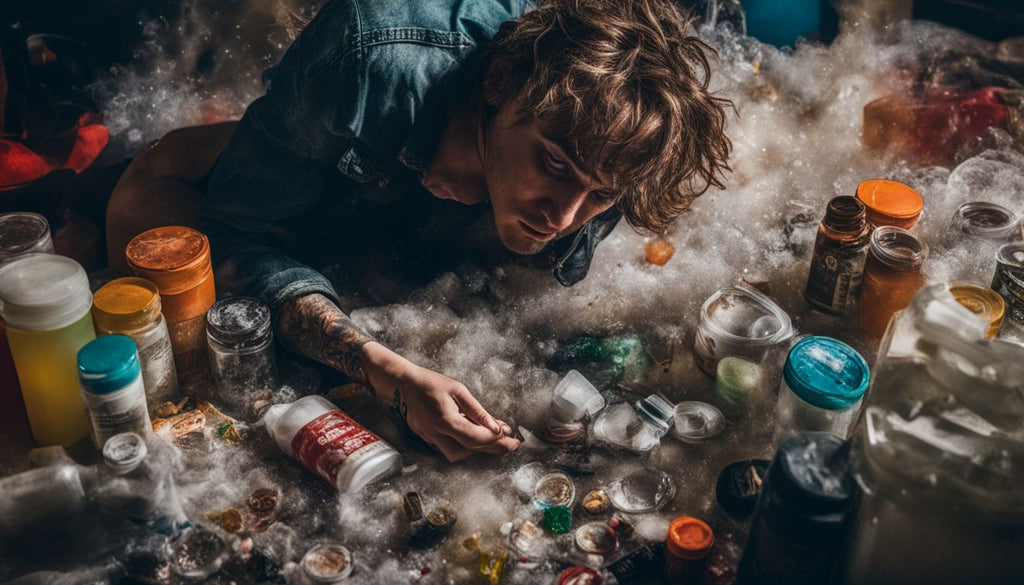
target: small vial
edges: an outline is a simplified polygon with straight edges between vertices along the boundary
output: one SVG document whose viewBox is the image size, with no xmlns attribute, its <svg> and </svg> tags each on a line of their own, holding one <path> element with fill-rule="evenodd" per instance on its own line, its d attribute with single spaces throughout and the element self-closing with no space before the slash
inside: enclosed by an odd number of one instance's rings
<svg viewBox="0 0 1024 585">
<path fill-rule="evenodd" d="M 244 418 L 251 409 L 251 396 L 264 390 L 278 388 L 278 379 L 274 351 L 270 309 L 256 298 L 234 297 L 219 301 L 212 306 L 207 314 L 206 330 L 208 339 L 210 364 L 217 390 L 217 402 L 229 415 Z"/>
<path fill-rule="evenodd" d="M 830 315 L 843 315 L 855 301 L 859 295 L 871 229 L 866 219 L 866 208 L 857 198 L 846 196 L 834 197 L 829 203 L 825 215 L 819 227 L 815 243 L 805 295 L 807 301 L 811 308 Z"/>
</svg>

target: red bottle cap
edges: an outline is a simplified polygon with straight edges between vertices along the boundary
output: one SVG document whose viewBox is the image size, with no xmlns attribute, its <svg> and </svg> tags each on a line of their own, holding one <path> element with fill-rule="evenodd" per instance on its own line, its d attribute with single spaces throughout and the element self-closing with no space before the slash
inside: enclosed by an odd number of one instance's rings
<svg viewBox="0 0 1024 585">
<path fill-rule="evenodd" d="M 669 527 L 666 543 L 667 552 L 676 557 L 691 560 L 701 559 L 708 554 L 714 542 L 714 534 L 711 528 L 701 520 L 691 517 L 682 517 L 674 519 Z"/>
</svg>

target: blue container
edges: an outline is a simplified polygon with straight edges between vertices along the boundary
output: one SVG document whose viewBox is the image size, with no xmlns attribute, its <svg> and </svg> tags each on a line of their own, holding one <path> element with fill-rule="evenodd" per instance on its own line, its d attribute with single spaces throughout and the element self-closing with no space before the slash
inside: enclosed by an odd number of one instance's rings
<svg viewBox="0 0 1024 585">
<path fill-rule="evenodd" d="M 85 406 L 95 446 L 101 452 L 107 440 L 121 433 L 130 432 L 145 435 L 151 432 L 151 426 L 140 365 L 135 342 L 124 335 L 107 335 L 89 342 L 78 353 L 77 360 L 82 400 Z"/>
<path fill-rule="evenodd" d="M 745 11 L 748 35 L 754 37 L 763 42 L 778 47 L 793 46 L 798 38 L 810 35 L 818 31 L 820 24 L 820 0 L 744 0 L 740 3 Z"/>
<path fill-rule="evenodd" d="M 776 433 L 778 437 L 783 438 L 802 432 L 817 431 L 828 432 L 845 438 L 857 414 L 870 379 L 870 370 L 862 356 L 847 344 L 829 337 L 811 336 L 800 340 L 791 348 L 783 370 L 783 379 L 779 394 Z"/>
<path fill-rule="evenodd" d="M 80 382 L 84 389 L 95 394 L 106 394 L 125 388 L 140 375 L 141 370 L 135 342 L 123 335 L 109 335 L 95 339 L 84 346 L 78 353 L 77 361 Z"/>
</svg>

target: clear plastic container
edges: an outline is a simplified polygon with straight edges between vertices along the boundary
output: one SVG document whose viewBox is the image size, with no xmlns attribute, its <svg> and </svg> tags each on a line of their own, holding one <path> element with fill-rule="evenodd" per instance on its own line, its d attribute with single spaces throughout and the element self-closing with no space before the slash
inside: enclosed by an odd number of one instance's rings
<svg viewBox="0 0 1024 585">
<path fill-rule="evenodd" d="M 594 386 L 581 374 L 575 370 L 570 370 L 558 383 L 554 389 L 551 405 L 551 412 L 554 420 L 565 423 L 575 422 L 587 416 L 593 416 L 605 407 L 605 400 Z"/>
<path fill-rule="evenodd" d="M 693 349 L 696 363 L 704 373 L 710 376 L 715 376 L 718 361 L 724 357 L 731 356 L 741 357 L 753 362 L 761 362 L 769 351 L 787 341 L 794 333 L 789 315 L 763 293 L 746 286 L 725 287 L 711 295 L 702 305 Z"/>
<path fill-rule="evenodd" d="M 154 284 L 142 278 L 127 277 L 113 280 L 96 291 L 93 300 L 92 315 L 97 334 L 101 336 L 115 334 L 125 335 L 133 340 L 137 347 L 146 394 L 147 403 L 151 411 L 163 403 L 178 400 L 179 388 L 172 347 L 166 323 L 162 314 L 159 292 Z"/>
<path fill-rule="evenodd" d="M 674 406 L 664 398 L 655 394 L 647 397 L 633 405 L 623 403 L 606 408 L 594 422 L 593 433 L 595 438 L 612 446 L 636 453 L 647 453 L 659 444 L 662 437 L 666 434 L 673 424 Z"/>
<path fill-rule="evenodd" d="M 100 451 L 109 438 L 121 433 L 131 432 L 143 435 L 151 433 L 151 425 L 136 347 L 131 339 L 122 335 L 111 335 L 98 338 L 88 343 L 79 351 L 77 359 L 82 400 L 85 405 L 95 446 Z"/>
<path fill-rule="evenodd" d="M 53 253 L 54 249 L 48 223 L 43 216 L 28 212 L 13 212 L 0 214 L 0 266 L 17 257 L 31 253 Z"/>
<path fill-rule="evenodd" d="M 1020 559 L 1024 544 L 1024 441 L 1021 437 L 1024 403 L 1019 384 L 1024 380 L 1024 347 L 985 336 L 989 325 L 958 303 L 944 283 L 923 288 L 908 308 L 896 315 L 882 343 L 862 423 L 858 425 L 854 445 L 855 473 L 859 490 L 842 582 L 854 585 L 891 585 L 909 583 L 948 585 L 963 583 L 1009 584 L 1020 582 Z"/>
<path fill-rule="evenodd" d="M 346 581 L 353 569 L 352 555 L 347 548 L 339 544 L 328 543 L 315 546 L 304 555 L 300 564 L 301 574 L 299 578 L 301 585 L 327 585 Z"/>
<path fill-rule="evenodd" d="M 306 467 L 316 473 L 342 493 L 356 491 L 369 484 L 401 471 L 402 463 L 401 455 L 390 445 L 339 410 L 327 399 L 316 395 L 302 398 L 292 403 L 273 405 L 266 413 L 263 419 L 269 433 L 283 452 L 295 458 Z"/>
<path fill-rule="evenodd" d="M 960 206 L 955 213 L 953 219 L 953 225 L 955 229 L 963 233 L 974 237 L 993 240 L 1006 241 L 1020 239 L 1019 217 L 1004 207 L 994 203 L 986 202 L 968 202 Z"/>
<path fill-rule="evenodd" d="M 858 317 L 861 328 L 875 339 L 881 338 L 892 315 L 908 305 L 917 291 L 924 285 L 926 278 L 921 268 L 928 254 L 928 248 L 924 241 L 908 230 L 890 226 L 875 228 L 871 236 L 868 257 L 865 266 Z"/>
<path fill-rule="evenodd" d="M 258 394 L 278 388 L 278 379 L 274 350 L 270 309 L 257 299 L 246 297 L 233 297 L 216 302 L 207 313 L 206 328 L 209 348 L 210 364 L 217 390 L 216 403 L 232 416 L 244 418 L 250 414 L 252 404 Z"/>
<path fill-rule="evenodd" d="M 854 349 L 842 342 L 828 337 L 810 336 L 802 339 L 793 346 L 786 361 L 777 404 L 776 442 L 803 432 L 817 431 L 830 433 L 845 439 L 857 415 L 864 394 L 868 386 L 870 372 L 867 363 Z"/>
</svg>

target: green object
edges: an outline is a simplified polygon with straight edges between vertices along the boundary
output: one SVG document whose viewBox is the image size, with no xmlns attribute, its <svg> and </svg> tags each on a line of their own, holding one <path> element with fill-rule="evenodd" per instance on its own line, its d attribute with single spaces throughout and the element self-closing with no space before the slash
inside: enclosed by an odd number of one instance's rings
<svg viewBox="0 0 1024 585">
<path fill-rule="evenodd" d="M 721 359 L 718 364 L 716 374 L 716 390 L 722 410 L 726 415 L 735 417 L 745 413 L 749 396 L 761 384 L 762 370 L 759 364 L 734 356 L 728 356 Z"/>
<path fill-rule="evenodd" d="M 570 509 L 565 506 L 552 506 L 545 509 L 543 513 L 543 525 L 554 535 L 564 534 L 570 532 L 572 521 L 572 514 Z"/>
<path fill-rule="evenodd" d="M 576 337 L 562 344 L 547 364 L 548 368 L 563 374 L 572 369 L 577 369 L 598 387 L 611 387 L 621 381 L 634 382 L 642 380 L 654 364 L 653 358 L 649 355 L 640 339 L 634 336 L 614 336 L 603 338 L 585 335 Z"/>
<path fill-rule="evenodd" d="M 228 431 L 231 426 L 231 422 L 225 422 L 218 426 L 217 433 L 218 437 L 223 438 L 225 433 Z"/>
</svg>

